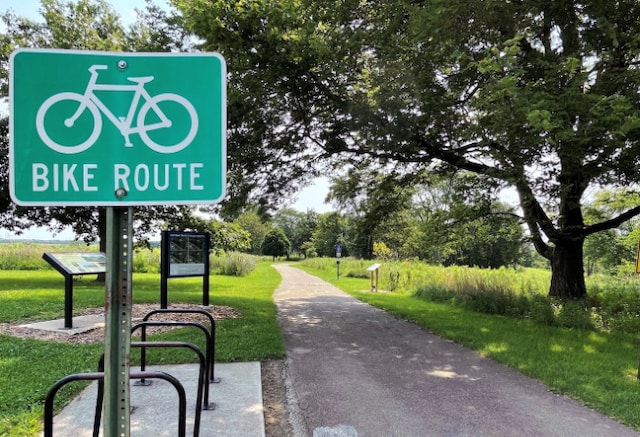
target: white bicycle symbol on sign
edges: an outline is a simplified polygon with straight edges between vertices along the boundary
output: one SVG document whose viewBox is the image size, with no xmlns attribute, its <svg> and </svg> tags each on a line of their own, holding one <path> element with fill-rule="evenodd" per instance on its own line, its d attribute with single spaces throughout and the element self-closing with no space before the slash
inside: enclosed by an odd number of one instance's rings
<svg viewBox="0 0 640 437">
<path fill-rule="evenodd" d="M 194 139 L 198 130 L 198 116 L 192 104 L 182 96 L 170 92 L 151 96 L 143 86 L 153 80 L 153 76 L 126 78 L 135 85 L 97 84 L 98 71 L 108 69 L 107 65 L 92 65 L 89 69 L 91 75 L 84 94 L 72 92 L 61 92 L 46 99 L 39 108 L 36 117 L 36 127 L 39 136 L 48 147 L 62 154 L 76 154 L 84 151 L 96 143 L 102 131 L 101 111 L 125 138 L 125 147 L 133 147 L 129 137 L 132 133 L 137 133 L 145 145 L 154 151 L 165 154 L 175 153 L 187 147 Z M 160 144 L 149 136 L 149 131 L 172 127 L 174 124 L 159 106 L 164 103 L 176 103 L 182 112 L 186 109 L 186 114 L 177 114 L 184 119 L 188 119 L 190 124 L 186 136 L 178 134 L 178 139 L 170 138 L 170 144 Z M 95 91 L 133 91 L 134 95 L 126 117 L 116 117 L 96 95 Z M 85 112 L 87 109 L 91 116 L 87 122 L 89 128 L 84 132 L 76 132 L 82 138 L 68 145 L 53 139 L 50 133 L 56 136 L 56 129 L 71 129 Z M 63 122 L 45 125 L 45 119 L 49 114 L 72 114 L 67 118 L 60 120 L 59 116 L 55 119 Z M 133 126 L 133 120 L 141 98 L 144 102 L 138 112 L 135 126 Z M 146 119 L 150 114 L 150 120 Z"/>
</svg>

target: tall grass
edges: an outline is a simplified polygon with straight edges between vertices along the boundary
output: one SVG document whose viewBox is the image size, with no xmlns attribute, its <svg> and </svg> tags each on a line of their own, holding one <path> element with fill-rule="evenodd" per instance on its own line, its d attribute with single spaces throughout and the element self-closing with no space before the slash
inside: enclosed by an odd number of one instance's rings
<svg viewBox="0 0 640 437">
<path fill-rule="evenodd" d="M 407 293 L 426 301 L 446 304 L 479 312 L 528 319 L 544 325 L 592 330 L 635 333 L 640 331 L 640 282 L 636 276 L 615 276 L 595 275 L 587 278 L 589 297 L 586 301 L 569 302 L 551 299 L 547 297 L 551 275 L 550 271 L 539 269 L 517 268 L 483 269 L 457 266 L 453 267 L 435 266 L 413 261 L 393 261 L 382 264 L 379 271 L 379 290 Z M 367 267 L 371 265 L 371 261 L 343 259 L 340 266 L 346 277 L 359 278 L 369 278 Z M 318 258 L 304 261 L 303 265 L 323 271 L 330 271 L 336 268 L 333 260 Z"/>
<path fill-rule="evenodd" d="M 51 244 L 17 243 L 5 243 L 0 245 L 0 270 L 52 270 L 51 266 L 41 258 L 45 252 L 89 252 L 98 251 L 98 245 L 87 245 L 83 243 Z M 255 256 L 234 252 L 223 254 L 210 254 L 210 261 L 211 273 L 233 276 L 245 276 L 252 272 L 261 258 Z M 159 273 L 161 268 L 161 254 L 159 248 L 141 248 L 134 251 L 132 268 L 134 273 Z"/>
<path fill-rule="evenodd" d="M 252 272 L 255 268 L 257 260 L 257 257 L 236 252 L 232 252 L 216 256 L 211 258 L 211 269 L 223 275 L 234 276 L 245 276 Z"/>
<path fill-rule="evenodd" d="M 546 293 L 550 279 L 550 272 L 545 270 L 518 268 L 483 269 L 458 266 L 448 267 L 436 266 L 417 261 L 392 261 L 380 263 L 379 276 L 379 288 L 387 291 L 414 292 L 422 285 L 428 284 L 430 287 L 462 293 L 505 292 L 530 295 Z M 372 265 L 374 261 L 348 259 L 341 259 L 340 267 L 343 275 L 348 277 L 365 278 L 369 277 L 368 267 Z M 319 270 L 330 271 L 336 269 L 335 261 L 327 258 L 314 258 L 303 261 L 304 265 Z"/>
<path fill-rule="evenodd" d="M 83 243 L 72 243 L 56 245 L 51 244 L 13 243 L 0 243 L 0 270 L 45 270 L 50 268 L 49 264 L 41 258 L 45 252 L 86 252 L 97 251 L 98 247 L 95 245 L 88 246 Z"/>
</svg>

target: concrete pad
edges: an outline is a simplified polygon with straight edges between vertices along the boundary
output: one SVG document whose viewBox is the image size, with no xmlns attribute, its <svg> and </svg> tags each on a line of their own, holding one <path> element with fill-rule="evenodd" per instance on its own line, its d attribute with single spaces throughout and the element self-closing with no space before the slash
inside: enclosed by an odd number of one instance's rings
<svg viewBox="0 0 640 437">
<path fill-rule="evenodd" d="M 74 316 L 72 322 L 72 328 L 65 328 L 63 318 L 54 320 L 43 321 L 20 325 L 20 327 L 43 330 L 60 333 L 66 333 L 70 335 L 77 334 L 104 327 L 105 319 L 104 314 L 96 314 L 96 315 Z"/>
<path fill-rule="evenodd" d="M 221 382 L 210 384 L 209 402 L 215 404 L 215 410 L 202 410 L 201 419 L 200 436 L 230 437 L 265 436 L 260 366 L 260 362 L 244 362 L 215 364 L 215 376 L 221 378 Z M 166 381 L 154 379 L 151 386 L 135 386 L 135 380 L 131 380 L 131 402 L 132 412 L 130 418 L 131 437 L 175 437 L 178 429 L 178 397 L 173 387 Z M 93 383 L 86 389 L 54 418 L 54 435 L 81 437 L 92 437 L 97 383 Z M 187 436 L 193 435 L 193 430 L 198 372 L 198 364 L 186 364 L 185 365 L 147 366 L 147 371 L 161 371 L 176 377 L 184 386 L 187 398 Z M 103 435 L 104 425 L 102 423 L 100 436 Z"/>
</svg>

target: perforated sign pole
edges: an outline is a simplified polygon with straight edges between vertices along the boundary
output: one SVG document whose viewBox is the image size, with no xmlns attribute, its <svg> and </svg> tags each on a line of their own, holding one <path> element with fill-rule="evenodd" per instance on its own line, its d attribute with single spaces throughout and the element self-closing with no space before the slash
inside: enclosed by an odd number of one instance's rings
<svg viewBox="0 0 640 437">
<path fill-rule="evenodd" d="M 105 292 L 106 313 L 105 354 L 105 410 L 104 435 L 110 437 L 130 437 L 130 396 L 129 389 L 131 312 L 132 302 L 132 223 L 133 207 L 108 207 L 107 212 L 107 243 L 108 265 Z"/>
</svg>

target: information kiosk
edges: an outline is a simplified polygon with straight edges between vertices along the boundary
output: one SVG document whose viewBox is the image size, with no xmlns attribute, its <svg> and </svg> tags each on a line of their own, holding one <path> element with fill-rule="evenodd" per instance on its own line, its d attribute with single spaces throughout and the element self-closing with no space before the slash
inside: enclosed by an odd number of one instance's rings
<svg viewBox="0 0 640 437">
<path fill-rule="evenodd" d="M 105 254 L 101 252 L 79 253 L 51 253 L 45 252 L 42 257 L 53 267 L 65 277 L 65 305 L 64 328 L 72 328 L 73 306 L 73 277 L 83 275 L 106 273 L 106 258 Z"/>
</svg>

